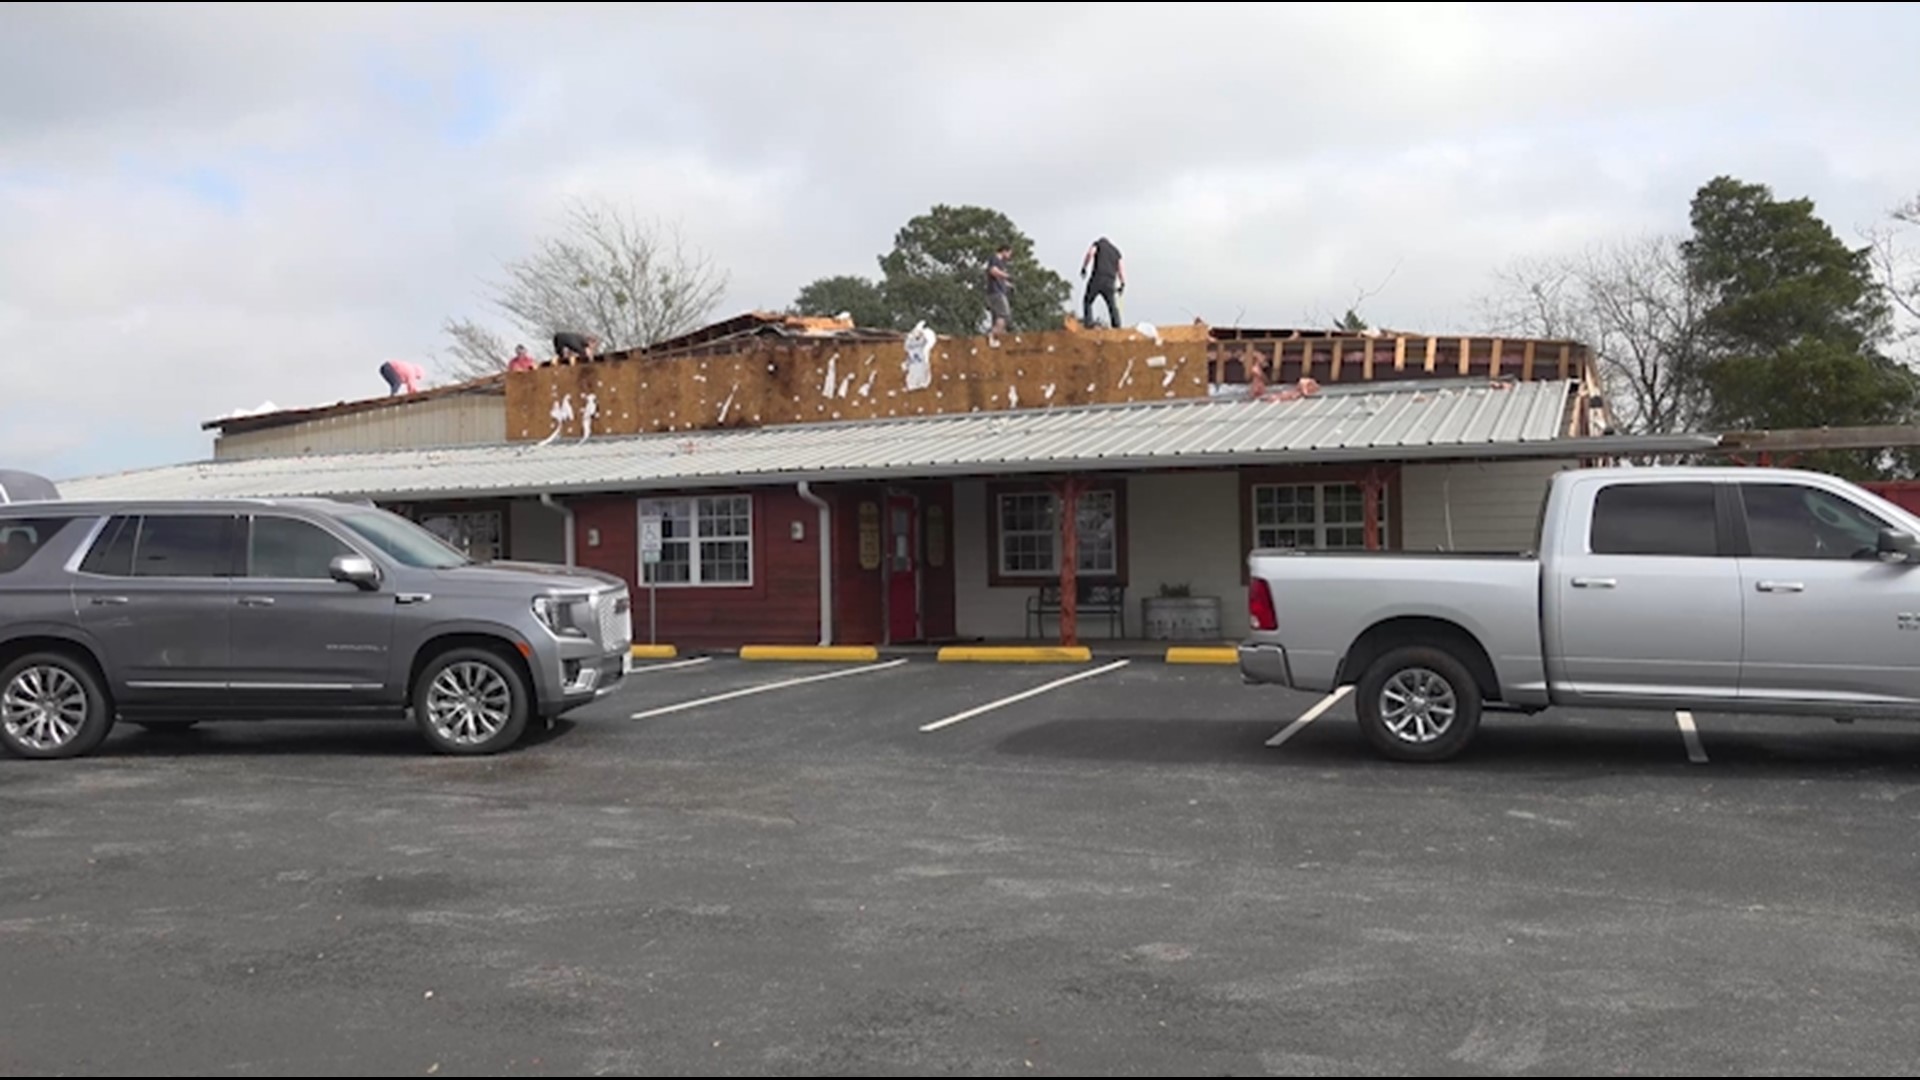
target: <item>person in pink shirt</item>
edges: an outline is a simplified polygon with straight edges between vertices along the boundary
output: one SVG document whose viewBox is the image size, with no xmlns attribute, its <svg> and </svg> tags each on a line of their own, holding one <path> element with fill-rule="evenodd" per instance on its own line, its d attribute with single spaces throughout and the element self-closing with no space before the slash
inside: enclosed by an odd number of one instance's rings
<svg viewBox="0 0 1920 1080">
<path fill-rule="evenodd" d="M 403 360 L 392 360 L 382 363 L 380 373 L 390 387 L 390 394 L 399 394 L 404 389 L 408 394 L 419 391 L 419 384 L 425 379 L 425 370 L 419 366 Z"/>
<path fill-rule="evenodd" d="M 537 365 L 535 360 L 529 353 L 525 345 L 518 345 L 506 368 L 510 372 L 530 371 L 534 369 Z"/>
</svg>

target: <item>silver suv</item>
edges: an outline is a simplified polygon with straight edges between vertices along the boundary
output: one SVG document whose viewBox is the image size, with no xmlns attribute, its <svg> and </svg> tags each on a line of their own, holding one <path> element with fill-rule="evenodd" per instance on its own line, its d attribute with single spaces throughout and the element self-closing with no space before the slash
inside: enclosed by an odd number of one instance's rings
<svg viewBox="0 0 1920 1080">
<path fill-rule="evenodd" d="M 410 715 L 435 751 L 484 755 L 515 745 L 531 721 L 548 721 L 617 687 L 630 666 L 630 598 L 623 580 L 595 571 L 506 562 L 478 564 L 402 517 L 368 506 L 321 500 L 73 503 L 45 499 L 0 504 L 0 745 L 21 757 L 56 758 L 83 755 L 98 746 L 118 718 L 163 731 L 206 720 Z"/>
</svg>

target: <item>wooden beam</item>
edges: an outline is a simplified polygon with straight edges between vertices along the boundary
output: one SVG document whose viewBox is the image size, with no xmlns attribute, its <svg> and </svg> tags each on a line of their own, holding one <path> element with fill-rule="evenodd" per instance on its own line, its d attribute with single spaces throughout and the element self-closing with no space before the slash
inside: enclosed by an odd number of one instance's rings
<svg viewBox="0 0 1920 1080">
<path fill-rule="evenodd" d="M 1437 357 L 1437 338 L 1429 337 L 1426 344 L 1425 359 L 1425 371 L 1432 374 L 1435 370 Z"/>
<path fill-rule="evenodd" d="M 1375 366 L 1374 349 L 1375 339 L 1367 338 L 1362 340 L 1364 352 L 1363 371 L 1364 380 L 1373 381 L 1375 377 Z"/>
<path fill-rule="evenodd" d="M 1461 377 L 1470 374 L 1471 339 L 1467 337 L 1460 337 L 1459 342 L 1459 350 L 1458 373 Z"/>
<path fill-rule="evenodd" d="M 1505 342 L 1501 339 L 1494 339 L 1491 353 L 1489 369 L 1489 378 L 1495 380 L 1499 379 L 1503 361 L 1503 352 Z"/>
<path fill-rule="evenodd" d="M 1534 373 L 1536 354 L 1536 341 L 1528 340 L 1525 345 L 1523 356 L 1522 379 L 1531 382 L 1534 378 Z"/>
<path fill-rule="evenodd" d="M 1561 346 L 1559 358 L 1559 379 L 1564 380 L 1570 377 L 1572 346 L 1569 342 Z"/>
<path fill-rule="evenodd" d="M 1331 358 L 1329 378 L 1329 383 L 1338 383 L 1342 372 L 1344 339 L 1337 338 L 1333 340 L 1333 348 Z"/>
<path fill-rule="evenodd" d="M 1395 354 L 1394 367 L 1395 371 L 1405 371 L 1407 339 L 1403 336 L 1397 336 L 1395 340 Z"/>
</svg>

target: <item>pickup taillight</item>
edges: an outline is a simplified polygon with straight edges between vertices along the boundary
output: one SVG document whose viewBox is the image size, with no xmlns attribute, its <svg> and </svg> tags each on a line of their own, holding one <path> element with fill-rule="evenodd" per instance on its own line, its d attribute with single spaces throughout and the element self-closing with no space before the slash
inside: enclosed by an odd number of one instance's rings
<svg viewBox="0 0 1920 1080">
<path fill-rule="evenodd" d="M 1277 630 L 1277 614 L 1270 589 L 1266 581 L 1256 577 L 1251 580 L 1249 592 L 1249 614 L 1251 628 L 1256 631 L 1270 631 Z"/>
</svg>

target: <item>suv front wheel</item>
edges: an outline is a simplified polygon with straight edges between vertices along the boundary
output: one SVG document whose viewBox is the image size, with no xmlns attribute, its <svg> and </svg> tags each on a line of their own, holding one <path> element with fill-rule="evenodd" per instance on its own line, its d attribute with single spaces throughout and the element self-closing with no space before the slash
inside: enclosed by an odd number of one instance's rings
<svg viewBox="0 0 1920 1080">
<path fill-rule="evenodd" d="M 77 757 L 91 752 L 105 738 L 113 724 L 113 710 L 97 675 L 89 664 L 61 651 L 26 654 L 0 668 L 0 743 L 11 753 L 25 758 L 50 759 Z"/>
<path fill-rule="evenodd" d="M 483 648 L 459 648 L 440 655 L 426 665 L 414 687 L 412 704 L 415 720 L 428 743 L 441 754 L 482 755 L 503 751 L 518 742 L 526 729 L 530 711 L 530 695 L 527 683 L 517 666 L 499 654 Z"/>
</svg>

